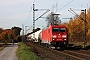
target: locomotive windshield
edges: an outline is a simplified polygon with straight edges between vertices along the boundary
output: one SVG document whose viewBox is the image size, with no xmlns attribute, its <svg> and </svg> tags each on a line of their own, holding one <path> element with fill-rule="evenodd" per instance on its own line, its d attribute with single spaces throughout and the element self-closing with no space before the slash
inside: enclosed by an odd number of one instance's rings
<svg viewBox="0 0 90 60">
<path fill-rule="evenodd" d="M 54 28 L 53 27 L 52 32 L 66 32 L 66 28 Z"/>
</svg>

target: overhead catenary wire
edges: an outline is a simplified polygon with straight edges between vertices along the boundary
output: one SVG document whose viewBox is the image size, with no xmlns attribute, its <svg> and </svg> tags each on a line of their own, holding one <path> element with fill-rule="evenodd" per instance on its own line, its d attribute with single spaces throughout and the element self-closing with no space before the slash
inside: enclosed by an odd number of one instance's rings
<svg viewBox="0 0 90 60">
<path fill-rule="evenodd" d="M 27 29 L 27 31 L 32 29 L 33 25 L 32 26 L 31 25 L 29 29 Z"/>
<path fill-rule="evenodd" d="M 58 0 L 56 2 L 56 11 L 57 13 L 58 5 Z"/>
<path fill-rule="evenodd" d="M 45 21 L 43 21 L 40 25 L 39 23 L 39 28 L 41 25 L 42 27 Z"/>
<path fill-rule="evenodd" d="M 29 19 L 30 15 L 31 13 L 32 15 L 31 11 L 32 13 L 32 8 L 31 6 L 29 13 L 29 14 L 25 23 L 26 24 Z M 32 4 L 33 3 L 34 5 L 35 1 L 36 0 L 33 0 Z"/>
<path fill-rule="evenodd" d="M 75 0 L 72 0 L 69 2 L 60 9 L 57 11 L 60 11 L 61 10 L 72 2 Z"/>
<path fill-rule="evenodd" d="M 69 12 L 76 16 L 76 14 L 75 14 L 69 10 L 68 9 Z"/>
<path fill-rule="evenodd" d="M 25 23 L 26 24 L 29 19 L 30 16 L 32 11 L 32 6 L 29 12 L 29 14 Z"/>
<path fill-rule="evenodd" d="M 35 2 L 35 0 L 33 0 L 33 5 Z"/>
<path fill-rule="evenodd" d="M 38 27 L 42 26 L 45 21 L 43 21 Z M 32 29 L 33 25 L 29 28 L 28 29 L 27 31 Z"/>
<path fill-rule="evenodd" d="M 52 13 L 55 7 L 56 9 L 55 10 L 57 13 L 58 5 L 58 0 L 55 1 L 57 2 L 54 2 L 52 6 L 52 11 L 51 9 Z"/>
</svg>

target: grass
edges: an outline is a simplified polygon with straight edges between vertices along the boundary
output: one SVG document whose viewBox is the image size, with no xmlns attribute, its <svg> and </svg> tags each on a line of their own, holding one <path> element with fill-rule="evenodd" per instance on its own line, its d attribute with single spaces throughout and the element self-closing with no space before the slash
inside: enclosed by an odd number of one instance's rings
<svg viewBox="0 0 90 60">
<path fill-rule="evenodd" d="M 21 42 L 20 44 L 19 42 L 19 48 L 18 48 L 16 53 L 19 59 L 20 60 L 41 60 L 41 58 L 34 53 L 32 49 L 32 48 Z"/>
</svg>

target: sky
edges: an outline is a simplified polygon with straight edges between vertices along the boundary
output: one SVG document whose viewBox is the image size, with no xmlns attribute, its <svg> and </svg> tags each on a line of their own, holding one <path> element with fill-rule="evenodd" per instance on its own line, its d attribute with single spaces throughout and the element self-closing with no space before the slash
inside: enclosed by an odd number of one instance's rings
<svg viewBox="0 0 90 60">
<path fill-rule="evenodd" d="M 43 16 L 45 18 L 42 18 L 38 19 L 35 23 L 35 27 L 44 28 L 46 25 L 46 21 L 45 21 L 48 14 L 50 14 L 51 11 L 55 12 L 60 14 L 60 16 L 59 16 L 61 21 L 63 22 L 67 22 L 69 20 L 67 19 L 62 19 L 65 18 L 70 18 L 75 16 L 67 10 L 70 10 L 70 8 L 78 14 L 80 14 L 81 10 L 84 9 L 88 9 L 90 6 L 90 0 L 0 0 L 0 28 L 7 29 L 9 29 L 15 26 L 17 27 L 21 27 L 22 29 L 22 24 L 25 26 L 23 27 L 28 26 L 27 29 L 31 28 L 32 30 L 31 26 L 33 25 L 33 12 L 32 8 L 34 3 L 35 5 L 35 9 L 39 9 L 39 11 L 36 11 L 35 14 L 35 19 L 37 18 L 45 12 L 46 12 L 46 9 L 50 9 L 50 12 L 49 12 Z"/>
</svg>

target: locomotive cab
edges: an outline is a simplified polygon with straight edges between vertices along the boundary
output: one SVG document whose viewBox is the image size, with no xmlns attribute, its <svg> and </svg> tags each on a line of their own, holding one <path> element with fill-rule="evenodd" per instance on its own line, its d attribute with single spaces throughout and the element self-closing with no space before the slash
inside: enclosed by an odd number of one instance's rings
<svg viewBox="0 0 90 60">
<path fill-rule="evenodd" d="M 52 40 L 51 44 L 54 46 L 58 47 L 59 46 L 64 46 L 68 44 L 68 37 L 67 28 L 63 26 L 59 27 L 52 27 Z"/>
</svg>

